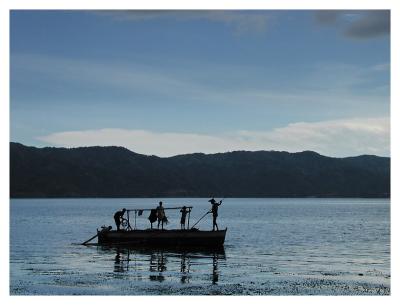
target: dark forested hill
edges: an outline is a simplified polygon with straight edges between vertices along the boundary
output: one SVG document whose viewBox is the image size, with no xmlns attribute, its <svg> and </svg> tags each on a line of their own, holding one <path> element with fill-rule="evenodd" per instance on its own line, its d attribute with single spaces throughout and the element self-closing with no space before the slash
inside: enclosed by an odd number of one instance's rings
<svg viewBox="0 0 400 305">
<path fill-rule="evenodd" d="M 194 197 L 224 196 L 233 197 L 390 197 L 390 158 L 366 155 L 346 158 L 331 158 L 309 151 L 294 153 L 267 151 L 250 152 L 242 151 L 213 154 L 190 154 L 164 158 L 138 154 L 121 147 L 87 147 L 70 149 L 62 148 L 41 148 L 29 147 L 16 143 L 10 143 L 10 187 L 11 197 L 179 197 L 187 196 Z"/>
</svg>

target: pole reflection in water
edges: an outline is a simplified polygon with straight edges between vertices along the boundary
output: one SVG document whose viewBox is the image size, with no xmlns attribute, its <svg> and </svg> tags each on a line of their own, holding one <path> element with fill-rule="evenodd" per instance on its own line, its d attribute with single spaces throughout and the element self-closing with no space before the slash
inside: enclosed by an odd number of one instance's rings
<svg viewBox="0 0 400 305">
<path fill-rule="evenodd" d="M 181 282 L 182 284 L 186 283 L 190 283 L 189 282 L 190 277 L 188 276 L 190 272 L 190 258 L 187 257 L 187 253 L 182 253 L 181 256 L 181 271 L 180 269 L 181 275 Z"/>
<path fill-rule="evenodd" d="M 212 284 L 217 284 L 220 276 L 219 263 L 226 260 L 225 251 L 223 247 L 214 250 L 198 249 L 169 249 L 145 248 L 107 247 L 103 246 L 98 248 L 99 254 L 115 254 L 113 270 L 116 273 L 127 273 L 137 279 L 145 280 L 146 277 L 150 281 L 164 282 L 167 278 L 170 280 L 176 279 L 182 284 L 189 284 L 194 277 L 195 283 L 199 278 L 205 280 L 204 276 L 210 279 Z"/>
</svg>

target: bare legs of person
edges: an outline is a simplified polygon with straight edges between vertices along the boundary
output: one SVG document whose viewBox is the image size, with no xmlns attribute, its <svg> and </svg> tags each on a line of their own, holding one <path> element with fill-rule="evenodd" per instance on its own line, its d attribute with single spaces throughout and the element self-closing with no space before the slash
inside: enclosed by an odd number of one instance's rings
<svg viewBox="0 0 400 305">
<path fill-rule="evenodd" d="M 215 231 L 215 226 L 217 229 L 218 232 L 219 230 L 219 229 L 216 221 L 217 217 L 213 217 L 213 231 Z"/>
</svg>

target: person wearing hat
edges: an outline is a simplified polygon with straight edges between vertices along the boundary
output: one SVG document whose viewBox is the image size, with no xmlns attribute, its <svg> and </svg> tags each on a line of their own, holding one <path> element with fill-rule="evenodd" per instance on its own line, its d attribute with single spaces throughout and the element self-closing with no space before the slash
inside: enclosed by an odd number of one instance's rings
<svg viewBox="0 0 400 305">
<path fill-rule="evenodd" d="M 188 212 L 188 208 L 187 210 L 186 206 L 183 206 L 180 211 L 181 214 L 182 212 L 180 224 L 181 224 L 181 230 L 184 230 L 185 228 L 186 216 Z"/>
<path fill-rule="evenodd" d="M 122 210 L 118 211 L 114 214 L 114 219 L 116 224 L 117 230 L 117 231 L 121 231 L 120 230 L 121 221 L 124 219 L 123 216 L 126 210 L 124 207 Z"/>
<path fill-rule="evenodd" d="M 217 232 L 219 229 L 216 221 L 218 216 L 218 207 L 221 205 L 222 201 L 221 199 L 219 203 L 213 198 L 208 201 L 212 204 L 211 213 L 212 211 L 213 221 L 213 230 L 211 231 L 215 231 L 215 227 L 217 228 Z"/>
</svg>

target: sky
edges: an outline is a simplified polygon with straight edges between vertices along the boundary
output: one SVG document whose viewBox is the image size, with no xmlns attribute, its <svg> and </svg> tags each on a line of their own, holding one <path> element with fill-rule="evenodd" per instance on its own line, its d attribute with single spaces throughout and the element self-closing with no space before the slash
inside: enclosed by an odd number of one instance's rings
<svg viewBox="0 0 400 305">
<path fill-rule="evenodd" d="M 14 11 L 10 15 L 10 140 L 38 147 L 50 146 L 65 147 L 121 145 L 135 152 L 162 157 L 195 152 L 212 153 L 239 150 L 273 150 L 294 152 L 312 150 L 327 156 L 342 157 L 370 154 L 390 156 L 390 15 L 388 11 L 340 11 L 336 10 L 316 11 L 299 10 L 187 11 Z"/>
</svg>

